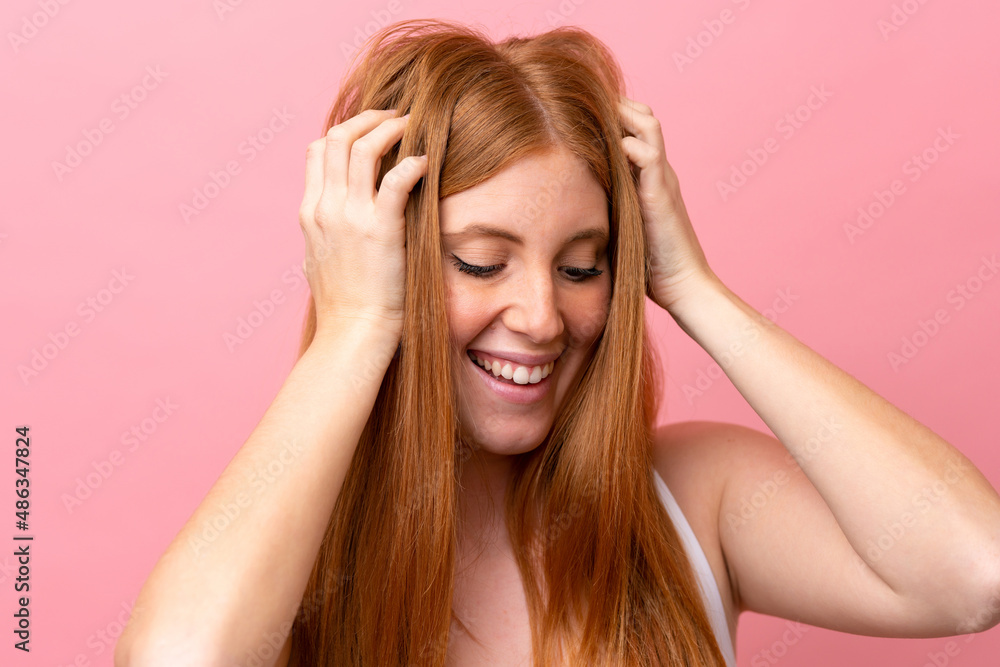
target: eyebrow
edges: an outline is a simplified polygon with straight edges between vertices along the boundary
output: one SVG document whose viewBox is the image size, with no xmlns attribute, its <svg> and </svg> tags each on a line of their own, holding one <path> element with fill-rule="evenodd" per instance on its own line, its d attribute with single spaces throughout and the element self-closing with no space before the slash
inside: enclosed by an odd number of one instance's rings
<svg viewBox="0 0 1000 667">
<path fill-rule="evenodd" d="M 520 246 L 523 245 L 523 239 L 507 230 L 500 227 L 482 223 L 473 223 L 468 225 L 461 231 L 442 234 L 443 238 L 470 236 L 486 236 L 502 238 Z M 576 232 L 566 240 L 565 245 L 576 241 L 594 238 L 608 242 L 608 234 L 602 228 L 592 227 Z"/>
</svg>

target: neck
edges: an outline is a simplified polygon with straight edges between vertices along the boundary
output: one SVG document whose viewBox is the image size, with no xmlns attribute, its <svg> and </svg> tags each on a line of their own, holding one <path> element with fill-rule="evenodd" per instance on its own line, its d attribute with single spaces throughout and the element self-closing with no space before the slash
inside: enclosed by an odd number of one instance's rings
<svg viewBox="0 0 1000 667">
<path fill-rule="evenodd" d="M 504 504 L 506 489 L 512 473 L 514 460 L 512 456 L 493 454 L 480 449 L 473 452 L 473 456 L 463 463 L 458 494 L 460 528 L 459 541 L 469 547 L 487 548 L 492 550 L 505 548 L 508 543 L 504 519 L 505 515 Z"/>
</svg>

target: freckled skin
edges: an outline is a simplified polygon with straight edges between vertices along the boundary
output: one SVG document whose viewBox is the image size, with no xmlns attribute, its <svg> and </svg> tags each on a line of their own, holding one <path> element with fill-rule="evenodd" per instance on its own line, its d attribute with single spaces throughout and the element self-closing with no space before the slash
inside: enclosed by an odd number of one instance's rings
<svg viewBox="0 0 1000 667">
<path fill-rule="evenodd" d="M 460 421 L 464 439 L 478 449 L 502 456 L 534 449 L 547 435 L 561 406 L 593 352 L 592 346 L 606 324 L 611 288 L 610 266 L 605 238 L 591 238 L 565 243 L 576 232 L 595 227 L 609 233 L 606 195 L 583 161 L 561 148 L 547 154 L 527 157 L 474 188 L 449 196 L 440 202 L 447 307 Z M 498 352 L 507 351 L 536 354 L 562 354 L 549 378 L 553 385 L 545 397 L 532 405 L 511 404 L 487 387 L 465 350 L 472 348 Z M 523 246 L 502 238 L 481 235 L 447 236 L 464 230 L 472 222 L 500 227 L 523 239 Z M 468 264 L 479 266 L 504 265 L 484 278 L 459 271 L 453 254 Z M 602 270 L 601 274 L 576 283 L 566 267 Z"/>
<path fill-rule="evenodd" d="M 449 664 L 475 665 L 524 664 L 530 661 L 531 636 L 522 582 L 500 512 L 511 471 L 511 455 L 533 450 L 545 438 L 565 400 L 593 354 L 593 345 L 606 323 L 611 292 L 611 278 L 606 237 L 566 242 L 573 234 L 593 228 L 609 233 L 606 195 L 583 161 L 560 149 L 549 154 L 528 157 L 477 186 L 443 199 L 440 205 L 448 322 L 452 345 L 452 360 L 462 438 L 475 449 L 484 466 L 465 465 L 459 489 L 460 516 L 453 606 L 461 619 L 485 645 L 479 645 L 453 624 L 448 651 Z M 540 401 L 528 405 L 509 402 L 490 389 L 467 353 L 467 349 L 560 356 L 549 378 L 549 390 Z M 448 236 L 476 223 L 499 227 L 523 239 L 523 245 L 491 236 Z M 483 278 L 459 271 L 452 253 L 468 265 L 503 267 Z M 601 270 L 601 274 L 575 283 L 568 268 Z"/>
</svg>

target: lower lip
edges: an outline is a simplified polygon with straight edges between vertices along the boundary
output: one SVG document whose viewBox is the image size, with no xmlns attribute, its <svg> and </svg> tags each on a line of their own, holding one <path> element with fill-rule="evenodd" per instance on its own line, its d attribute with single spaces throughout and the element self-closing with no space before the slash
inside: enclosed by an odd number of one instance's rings
<svg viewBox="0 0 1000 667">
<path fill-rule="evenodd" d="M 547 394 L 550 384 L 551 373 L 537 383 L 521 385 L 508 383 L 497 380 L 494 376 L 467 356 L 469 361 L 487 386 L 504 399 L 512 403 L 527 404 L 539 401 Z"/>
</svg>

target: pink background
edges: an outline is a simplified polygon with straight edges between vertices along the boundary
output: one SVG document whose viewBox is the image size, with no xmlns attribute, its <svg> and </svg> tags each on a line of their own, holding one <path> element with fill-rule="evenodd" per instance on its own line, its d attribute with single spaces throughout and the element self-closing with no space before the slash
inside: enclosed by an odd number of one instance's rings
<svg viewBox="0 0 1000 667">
<path fill-rule="evenodd" d="M 996 174 L 1000 8 L 984 2 L 848 1 L 824 3 L 738 1 L 605 3 L 588 0 L 510 3 L 407 0 L 285 4 L 234 0 L 222 15 L 211 0 L 160 3 L 15 1 L 4 4 L 4 214 L 0 221 L 0 282 L 4 289 L 2 424 L 12 450 L 16 425 L 32 428 L 32 647 L 31 658 L 11 649 L 14 547 L 0 547 L 1 663 L 110 665 L 112 641 L 150 568 L 255 426 L 292 365 L 307 291 L 297 268 L 304 248 L 297 220 L 306 144 L 318 136 L 346 62 L 343 47 L 382 21 L 435 16 L 482 24 L 495 38 L 572 22 L 591 30 L 613 49 L 628 76 L 629 96 L 651 105 L 662 123 L 669 155 L 710 262 L 726 284 L 759 310 L 773 308 L 778 324 L 953 443 L 1000 486 L 1000 463 L 993 420 L 997 397 L 1000 278 L 974 281 L 983 259 L 1000 251 L 1000 191 Z M 1000 629 L 957 640 L 958 655 L 943 655 L 950 639 L 876 640 L 810 628 L 794 645 L 782 641 L 786 621 L 747 614 L 741 618 L 738 651 L 740 665 L 925 665 L 935 653 L 952 665 L 993 665 L 1000 650 Z M 649 310 L 667 365 L 666 421 L 708 418 L 766 428 L 703 351 L 650 302 Z M 843 228 L 897 179 L 905 187 L 873 225 L 851 240 Z M 716 185 L 767 144 L 774 152 L 725 200 Z M 251 336 L 234 347 L 225 338 L 257 309 Z M 893 369 L 887 355 L 901 352 L 904 337 L 920 345 L 910 361 Z M 926 149 L 935 162 L 914 181 L 906 163 Z M 179 207 L 192 204 L 196 190 L 211 196 L 204 209 L 185 222 Z M 8 466 L 1 498 L 12 525 L 14 473 Z M 53 165 L 82 143 L 80 162 L 60 175 Z M 51 356 L 37 376 L 20 377 L 36 351 Z M 948 292 L 965 283 L 980 290 L 960 307 Z M 940 127 L 958 136 L 940 155 L 932 149 Z M 948 319 L 929 337 L 918 333 L 940 308 Z M 800 109 L 814 87 L 830 93 L 814 110 Z M 211 177 L 229 163 L 240 170 L 214 189 Z M 792 134 L 779 120 L 798 109 L 802 120 Z M 898 29 L 884 35 L 879 26 L 897 11 Z M 679 65 L 674 55 L 690 47 L 691 61 Z M 132 427 L 143 433 L 143 440 L 122 440 Z"/>
</svg>

